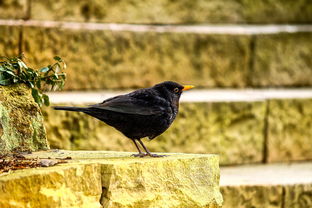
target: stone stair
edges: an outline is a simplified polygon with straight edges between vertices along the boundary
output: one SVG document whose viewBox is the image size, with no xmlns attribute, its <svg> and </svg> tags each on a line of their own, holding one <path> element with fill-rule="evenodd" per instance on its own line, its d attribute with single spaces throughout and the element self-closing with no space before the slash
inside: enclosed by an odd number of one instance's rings
<svg viewBox="0 0 312 208">
<path fill-rule="evenodd" d="M 182 94 L 180 112 L 175 122 L 165 133 L 147 144 L 152 151 L 169 152 L 204 153 L 213 153 L 220 154 L 220 161 L 222 165 L 233 165 L 251 163 L 312 160 L 312 144 L 311 140 L 312 132 L 311 123 L 312 111 L 312 89 L 270 89 L 256 90 L 248 89 L 246 90 L 195 90 Z M 134 151 L 128 140 L 121 134 L 114 129 L 93 118 L 80 113 L 60 111 L 55 111 L 48 107 L 43 109 L 48 137 L 52 148 L 71 149 Z M 50 93 L 52 105 L 85 105 L 99 102 L 114 95 L 129 92 L 127 91 L 102 91 L 100 92 L 72 92 Z"/>
<path fill-rule="evenodd" d="M 65 88 L 67 92 L 57 93 L 50 93 L 52 105 L 82 105 L 99 102 L 109 97 L 142 87 L 147 87 L 165 80 L 172 80 L 185 84 L 195 84 L 197 89 L 183 95 L 179 116 L 168 131 L 147 145 L 152 151 L 198 153 L 215 153 L 220 155 L 221 173 L 221 190 L 224 196 L 224 207 L 237 207 L 248 208 L 261 207 L 284 208 L 310 208 L 312 195 L 311 164 L 312 156 L 312 41 L 312 9 L 310 0 L 293 1 L 289 0 L 221 0 L 175 1 L 168 0 L 148 1 L 135 0 L 125 1 L 28 0 L 6 1 L 0 1 L 0 55 L 12 56 L 24 52 L 28 65 L 39 68 L 51 63 L 53 55 L 59 55 L 66 61 L 68 78 Z M 115 130 L 90 117 L 79 113 L 54 111 L 46 106 L 43 111 L 49 141 L 52 148 L 76 150 L 84 149 L 94 150 L 134 151 L 131 143 Z"/>
<path fill-rule="evenodd" d="M 223 208 L 231 208 L 235 207 L 244 208 L 258 207 L 269 208 L 308 208 L 312 207 L 312 162 L 305 162 L 301 163 L 284 163 L 264 164 L 229 167 L 221 167 L 221 174 L 220 185 L 224 200 Z"/>
</svg>

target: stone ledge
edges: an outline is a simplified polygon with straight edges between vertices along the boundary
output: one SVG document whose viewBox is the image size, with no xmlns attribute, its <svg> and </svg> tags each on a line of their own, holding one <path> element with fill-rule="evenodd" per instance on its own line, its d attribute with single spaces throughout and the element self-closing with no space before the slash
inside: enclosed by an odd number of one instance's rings
<svg viewBox="0 0 312 208">
<path fill-rule="evenodd" d="M 114 207 L 134 207 L 138 208 L 155 207 L 205 207 L 214 208 L 221 207 L 222 203 L 222 197 L 219 190 L 219 160 L 217 155 L 172 154 L 168 157 L 160 158 L 138 158 L 128 157 L 133 153 L 112 152 L 78 151 L 61 151 L 54 152 L 52 151 L 42 152 L 35 152 L 25 157 L 72 157 L 69 163 L 47 168 L 28 169 L 16 171 L 12 173 L 0 176 L 0 190 L 2 190 L 1 196 L 0 207 L 103 207 L 107 208 Z"/>
<path fill-rule="evenodd" d="M 220 181 L 221 191 L 225 200 L 224 201 L 223 208 L 228 208 L 237 207 L 238 204 L 240 208 L 261 207 L 279 208 L 283 207 L 288 208 L 288 207 L 295 208 L 308 208 L 312 207 L 312 200 L 311 196 L 312 192 L 312 162 L 305 162 L 303 163 L 287 164 L 251 165 L 247 166 L 227 167 L 221 168 L 221 179 Z"/>
</svg>

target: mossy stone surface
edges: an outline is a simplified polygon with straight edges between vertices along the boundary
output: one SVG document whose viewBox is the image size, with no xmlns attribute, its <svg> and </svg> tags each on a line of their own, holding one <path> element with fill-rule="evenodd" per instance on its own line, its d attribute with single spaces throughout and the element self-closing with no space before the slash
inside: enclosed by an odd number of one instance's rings
<svg viewBox="0 0 312 208">
<path fill-rule="evenodd" d="M 312 86 L 312 41 L 311 43 L 312 33 L 297 33 L 293 34 L 281 33 L 283 34 L 267 35 L 262 35 L 256 36 L 255 54 L 254 61 L 254 67 L 251 73 L 251 85 L 255 87 L 279 87 L 286 86 L 284 87 L 297 86 Z"/>
<path fill-rule="evenodd" d="M 0 151 L 10 151 L 14 150 L 25 151 L 33 151 L 43 149 L 48 149 L 49 147 L 47 142 L 45 129 L 43 123 L 43 118 L 40 109 L 33 99 L 31 94 L 31 90 L 24 85 L 14 85 L 12 86 L 0 86 Z"/>
<path fill-rule="evenodd" d="M 28 169 L 19 171 L 15 171 L 9 174 L 0 176 L 0 190 L 5 190 L 1 195 L 0 207 L 7 207 L 84 207 L 123 208 L 144 208 L 148 207 L 153 208 L 165 207 L 170 208 L 188 207 L 201 208 L 221 208 L 223 200 L 219 188 L 219 180 L 220 176 L 218 155 L 172 154 L 166 157 L 160 158 L 137 158 L 131 157 L 132 153 L 112 152 L 100 152 L 92 151 L 86 152 L 80 151 L 78 152 L 61 150 L 57 152 L 37 152 L 25 157 L 40 158 L 48 158 L 71 157 L 68 163 L 47 168 Z"/>
<path fill-rule="evenodd" d="M 285 99 L 281 100 L 276 99 L 276 100 L 269 100 L 268 135 L 268 155 L 267 160 L 270 162 L 288 161 L 305 160 L 311 160 L 312 158 L 312 114 L 312 99 Z"/>
<path fill-rule="evenodd" d="M 182 103 L 180 107 L 180 112 L 173 124 L 164 134 L 151 141 L 145 140 L 145 143 L 151 151 L 164 152 L 206 153 L 215 153 L 220 154 L 220 158 L 221 164 L 236 164 L 260 162 L 262 158 L 264 140 L 263 131 L 264 126 L 265 102 L 256 102 L 248 103 L 243 102 L 241 103 Z M 81 113 L 61 111 L 55 111 L 50 108 L 44 108 L 43 113 L 48 134 L 48 138 L 52 148 L 72 149 L 105 150 L 137 151 L 132 142 L 123 135 L 111 127 L 91 117 Z"/>
<path fill-rule="evenodd" d="M 139 32 L 64 30 L 54 28 L 48 29 L 36 27 L 24 27 L 24 35 L 23 50 L 28 58 L 29 64 L 39 67 L 49 63 L 56 53 L 66 61 L 68 68 L 68 79 L 64 89 L 71 90 L 108 89 L 147 87 L 165 80 L 173 80 L 182 83 L 190 83 L 200 87 L 244 87 L 247 74 L 249 55 L 249 36 L 211 35 L 200 34 Z"/>
<path fill-rule="evenodd" d="M 78 2 L 74 0 L 65 0 L 57 1 L 47 0 L 43 1 L 39 0 L 32 0 L 32 13 L 31 18 L 45 20 L 77 21 L 106 22 L 129 23 L 140 23 L 151 24 L 160 23 L 164 24 L 203 23 L 312 23 L 312 7 L 309 0 L 260 0 L 256 1 L 250 0 L 199 0 L 195 1 L 181 0 L 177 1 L 165 0 L 156 0 L 146 1 L 134 0 L 114 1 L 104 0 L 106 1 L 96 0 L 89 1 L 83 0 Z"/>
</svg>

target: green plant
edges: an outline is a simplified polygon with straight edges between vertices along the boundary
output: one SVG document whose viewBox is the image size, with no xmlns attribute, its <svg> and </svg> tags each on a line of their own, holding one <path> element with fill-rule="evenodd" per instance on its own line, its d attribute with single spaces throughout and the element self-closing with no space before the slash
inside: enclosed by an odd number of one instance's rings
<svg viewBox="0 0 312 208">
<path fill-rule="evenodd" d="M 49 98 L 43 91 L 62 89 L 64 85 L 66 78 L 66 73 L 63 71 L 66 69 L 66 65 L 64 61 L 60 57 L 56 56 L 54 57 L 55 63 L 42 68 L 38 70 L 33 69 L 28 67 L 22 60 L 22 56 L 10 58 L 8 57 L 0 57 L 0 85 L 6 86 L 21 83 L 23 83 L 30 87 L 32 91 L 32 95 L 36 103 L 40 106 L 44 105 L 48 106 L 50 103 Z"/>
</svg>

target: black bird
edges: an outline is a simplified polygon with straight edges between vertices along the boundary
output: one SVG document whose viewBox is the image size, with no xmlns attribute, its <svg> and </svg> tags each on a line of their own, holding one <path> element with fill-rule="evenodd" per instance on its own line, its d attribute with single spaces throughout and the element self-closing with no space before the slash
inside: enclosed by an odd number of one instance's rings
<svg viewBox="0 0 312 208">
<path fill-rule="evenodd" d="M 179 100 L 182 92 L 195 87 L 191 85 L 181 85 L 175 82 L 169 81 L 168 81 L 157 84 L 150 88 L 139 89 L 128 94 L 116 96 L 105 100 L 101 103 L 84 107 L 71 107 L 55 106 L 54 109 L 57 110 L 76 111 L 85 113 L 98 119 L 113 127 L 123 133 L 127 137 L 133 141 L 139 153 L 133 156 L 140 157 L 148 156 L 155 157 L 161 157 L 161 155 L 152 154 L 145 146 L 141 140 L 142 138 L 147 137 L 151 140 L 161 134 L 166 130 L 167 130 L 176 117 L 179 107 Z M 146 152 L 147 153 L 143 153 L 138 146 L 137 141 L 139 142 Z"/>
</svg>

